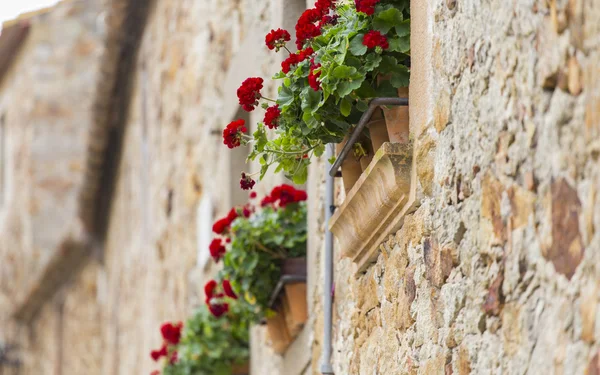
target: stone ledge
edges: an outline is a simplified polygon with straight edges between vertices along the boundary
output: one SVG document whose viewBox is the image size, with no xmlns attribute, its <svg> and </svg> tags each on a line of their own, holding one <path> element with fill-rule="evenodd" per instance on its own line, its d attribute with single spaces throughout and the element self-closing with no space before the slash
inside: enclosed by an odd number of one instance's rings
<svg viewBox="0 0 600 375">
<path fill-rule="evenodd" d="M 415 169 L 413 165 L 413 143 L 405 144 L 384 143 L 376 153 L 371 162 L 354 186 L 348 193 L 345 201 L 336 211 L 330 221 L 330 229 L 337 239 L 343 255 L 351 258 L 358 265 L 358 272 L 364 271 L 367 266 L 376 259 L 379 249 L 379 245 L 389 234 L 398 230 L 402 224 L 404 215 L 412 209 L 415 201 L 416 191 L 416 182 Z"/>
</svg>

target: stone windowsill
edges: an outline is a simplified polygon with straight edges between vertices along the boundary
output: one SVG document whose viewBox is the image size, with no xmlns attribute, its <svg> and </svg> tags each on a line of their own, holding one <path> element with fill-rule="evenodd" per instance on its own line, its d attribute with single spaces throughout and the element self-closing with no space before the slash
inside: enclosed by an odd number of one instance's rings
<svg viewBox="0 0 600 375">
<path fill-rule="evenodd" d="M 358 272 L 364 271 L 367 266 L 375 260 L 379 252 L 379 245 L 389 234 L 398 230 L 402 224 L 404 215 L 412 210 L 415 198 L 413 155 L 413 143 L 403 144 L 384 143 L 374 156 L 372 160 L 359 179 L 348 193 L 344 202 L 336 211 L 330 221 L 329 227 L 333 234 L 337 237 L 339 245 L 344 256 L 350 257 L 358 266 Z"/>
</svg>

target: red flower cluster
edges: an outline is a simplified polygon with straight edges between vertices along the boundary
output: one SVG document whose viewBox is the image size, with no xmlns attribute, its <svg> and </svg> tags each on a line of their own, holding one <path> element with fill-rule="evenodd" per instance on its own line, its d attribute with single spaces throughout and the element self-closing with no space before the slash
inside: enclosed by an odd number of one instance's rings
<svg viewBox="0 0 600 375">
<path fill-rule="evenodd" d="M 290 185 L 284 184 L 274 188 L 269 195 L 264 198 L 261 202 L 262 207 L 269 205 L 273 205 L 275 206 L 278 202 L 279 207 L 284 207 L 292 203 L 303 201 L 307 200 L 307 195 L 305 191 L 296 189 Z"/>
<path fill-rule="evenodd" d="M 389 44 L 386 36 L 381 34 L 379 31 L 372 30 L 365 34 L 363 41 L 363 44 L 369 48 L 374 48 L 378 46 L 385 50 L 385 49 L 389 48 Z"/>
<path fill-rule="evenodd" d="M 245 120 L 241 119 L 230 122 L 223 131 L 223 143 L 231 149 L 240 146 L 243 134 L 248 130 L 245 126 Z"/>
<path fill-rule="evenodd" d="M 258 101 L 261 97 L 260 91 L 263 87 L 263 79 L 258 77 L 251 77 L 246 79 L 238 89 L 237 94 L 239 100 L 239 104 L 242 106 L 245 111 L 249 112 L 253 110 L 258 105 Z"/>
<path fill-rule="evenodd" d="M 226 252 L 226 249 L 221 239 L 217 238 L 213 239 L 209 246 L 210 253 L 212 258 L 217 262 L 223 257 Z"/>
<path fill-rule="evenodd" d="M 226 217 L 220 219 L 214 223 L 212 228 L 213 232 L 217 234 L 221 234 L 228 230 L 231 224 L 238 216 L 238 214 L 236 210 L 232 208 Z"/>
<path fill-rule="evenodd" d="M 338 15 L 334 15 L 330 16 L 331 15 L 326 15 L 322 17 L 318 25 L 318 26 L 320 29 L 327 25 L 333 25 L 337 24 L 337 21 L 339 17 Z"/>
<path fill-rule="evenodd" d="M 271 129 L 273 129 L 277 128 L 279 124 L 278 123 L 281 112 L 277 104 L 272 106 L 268 107 L 265 113 L 265 116 L 263 121 L 265 125 Z"/>
<path fill-rule="evenodd" d="M 157 361 L 162 357 L 164 356 L 165 358 L 168 354 L 167 347 L 166 343 L 165 345 L 164 343 L 160 350 L 152 350 L 150 354 L 152 359 L 155 361 Z"/>
<path fill-rule="evenodd" d="M 168 345 L 176 345 L 180 342 L 183 325 L 181 322 L 174 324 L 169 322 L 162 325 L 160 329 L 163 339 L 163 343 L 162 347 L 158 350 L 152 350 L 150 354 L 151 358 L 155 361 L 158 361 L 162 357 L 167 357 L 169 354 Z M 170 360 L 171 364 L 174 364 L 177 360 L 177 351 L 173 351 Z"/>
<path fill-rule="evenodd" d="M 280 48 L 284 47 L 286 42 L 290 41 L 291 37 L 288 31 L 287 31 L 280 28 L 276 30 L 271 30 L 271 32 L 266 35 L 265 39 L 265 43 L 267 47 L 271 50 L 276 49 L 278 52 Z"/>
<path fill-rule="evenodd" d="M 291 66 L 299 63 L 303 61 L 308 57 L 314 53 L 314 51 L 311 47 L 307 47 L 306 49 L 290 54 L 288 58 L 287 58 L 281 63 L 282 71 L 287 74 L 290 70 Z"/>
<path fill-rule="evenodd" d="M 250 190 L 254 187 L 255 183 L 255 181 L 249 176 L 244 173 L 241 174 L 240 187 L 244 190 Z"/>
<path fill-rule="evenodd" d="M 223 280 L 222 285 L 225 295 L 233 299 L 238 299 L 238 297 L 234 291 L 229 280 Z"/>
<path fill-rule="evenodd" d="M 379 0 L 355 0 L 356 11 L 360 12 L 364 13 L 368 15 L 373 15 L 375 10 L 375 6 L 381 1 Z"/>
<path fill-rule="evenodd" d="M 160 371 L 158 370 L 154 370 L 156 371 L 153 371 L 149 374 L 152 375 L 160 375 Z"/>
<path fill-rule="evenodd" d="M 311 61 L 310 72 L 309 70 L 308 80 L 309 86 L 315 91 L 321 90 L 320 89 L 320 84 L 318 80 L 318 78 L 321 74 L 320 70 L 316 72 L 314 71 L 321 67 L 321 64 L 314 64 L 314 61 Z"/>
<path fill-rule="evenodd" d="M 302 49 L 306 41 L 315 37 L 321 35 L 322 18 L 329 14 L 330 9 L 334 7 L 335 0 L 318 0 L 315 4 L 314 8 L 306 10 L 299 18 L 295 27 L 296 35 L 296 44 L 298 49 Z M 314 24 L 319 21 L 319 26 Z"/>
<path fill-rule="evenodd" d="M 222 301 L 215 301 L 215 299 L 221 299 L 226 296 L 233 299 L 237 299 L 238 297 L 233 290 L 231 284 L 228 280 L 223 280 L 222 286 L 224 293 L 221 292 L 217 293 L 216 290 L 218 283 L 214 280 L 210 280 L 205 286 L 204 288 L 206 296 L 206 303 L 210 312 L 216 317 L 220 317 L 221 316 L 229 311 L 229 304 Z"/>
<path fill-rule="evenodd" d="M 180 322 L 176 324 L 168 323 L 163 324 L 160 329 L 162 335 L 164 339 L 168 344 L 177 345 L 181 338 L 181 332 L 184 325 Z"/>
</svg>

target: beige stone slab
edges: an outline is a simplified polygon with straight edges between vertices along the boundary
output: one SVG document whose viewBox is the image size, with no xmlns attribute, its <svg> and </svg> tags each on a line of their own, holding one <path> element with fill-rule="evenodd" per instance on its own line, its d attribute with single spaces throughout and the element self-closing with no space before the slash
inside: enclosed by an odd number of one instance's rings
<svg viewBox="0 0 600 375">
<path fill-rule="evenodd" d="M 342 254 L 353 259 L 358 265 L 358 270 L 362 271 L 378 253 L 378 246 L 381 238 L 398 229 L 401 224 L 401 217 L 407 206 L 411 206 L 413 201 L 411 192 L 414 188 L 411 183 L 413 167 L 413 149 L 412 144 L 400 144 L 384 143 L 377 152 L 366 170 L 348 194 L 345 201 L 337 210 L 330 222 L 330 229 L 337 238 Z"/>
</svg>

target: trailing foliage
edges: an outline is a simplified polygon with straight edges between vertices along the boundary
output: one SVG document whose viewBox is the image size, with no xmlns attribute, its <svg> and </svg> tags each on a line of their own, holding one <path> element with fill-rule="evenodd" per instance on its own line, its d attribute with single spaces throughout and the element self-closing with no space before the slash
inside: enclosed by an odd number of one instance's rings
<svg viewBox="0 0 600 375">
<path fill-rule="evenodd" d="M 289 57 L 282 63 L 282 70 L 272 78 L 281 81 L 275 105 L 262 104 L 270 113 L 251 136 L 239 131 L 236 139 L 243 143 L 252 142 L 253 146 L 249 159 L 259 161 L 262 166 L 260 173 L 261 179 L 271 166 L 275 166 L 275 172 L 282 172 L 296 183 L 304 183 L 307 177 L 307 169 L 312 155 L 319 156 L 323 154 L 325 143 L 340 143 L 368 107 L 369 100 L 375 97 L 397 96 L 397 88 L 409 86 L 410 28 L 409 0 L 375 0 L 335 1 L 319 0 L 313 9 L 306 10 L 300 18 L 296 27 L 297 44 L 301 51 L 291 54 L 285 45 L 290 36 L 281 30 L 273 31 L 266 37 L 267 44 L 272 49 L 288 51 Z M 260 99 L 269 100 L 260 93 L 263 84 L 257 86 L 257 78 L 249 78 L 237 92 L 242 105 L 253 110 Z"/>
</svg>

